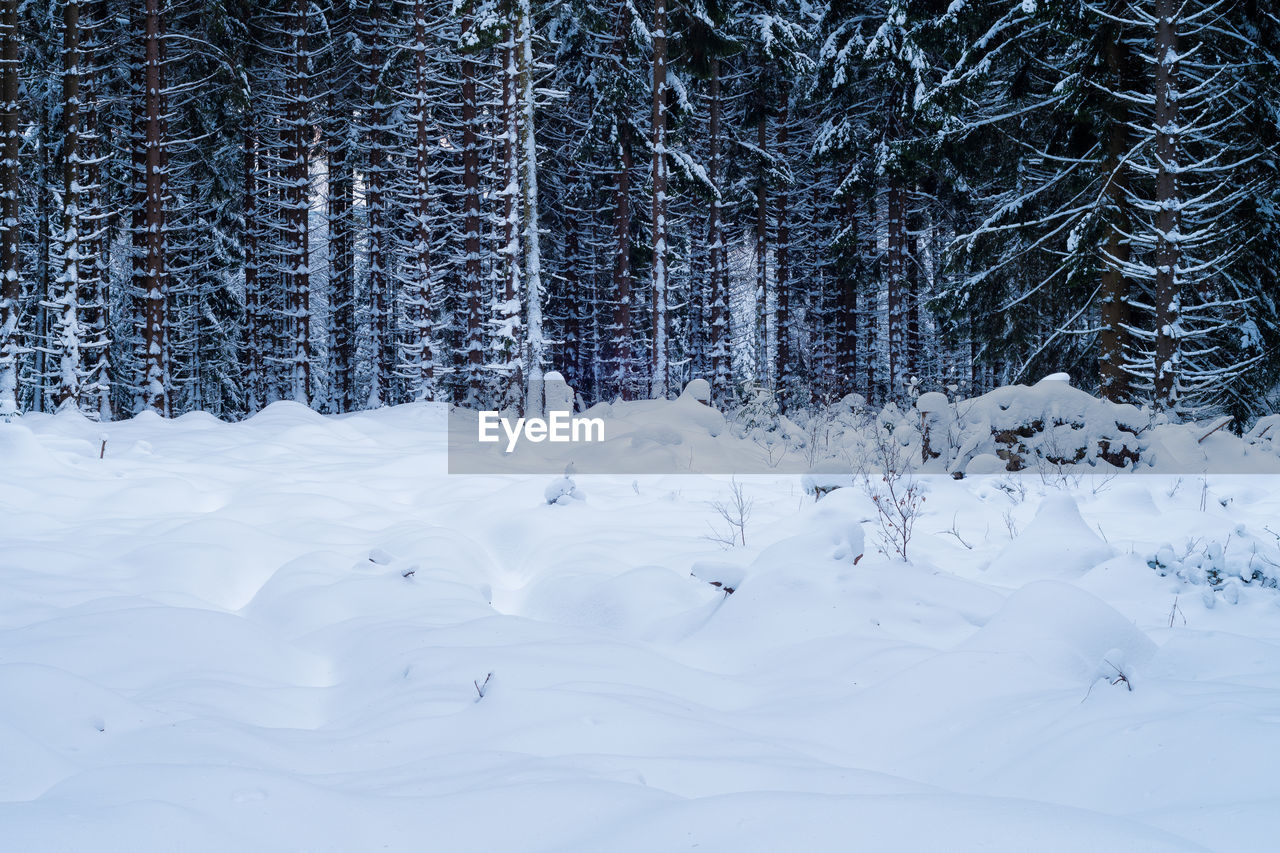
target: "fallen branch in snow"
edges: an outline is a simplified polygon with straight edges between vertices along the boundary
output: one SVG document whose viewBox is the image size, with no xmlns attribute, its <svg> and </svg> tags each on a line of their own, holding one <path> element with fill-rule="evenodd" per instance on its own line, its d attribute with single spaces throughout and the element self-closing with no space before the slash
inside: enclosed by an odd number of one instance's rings
<svg viewBox="0 0 1280 853">
<path fill-rule="evenodd" d="M 1175 595 L 1169 618 L 1169 627 L 1173 627 L 1175 619 L 1175 616 L 1181 616 L 1184 626 L 1187 622 L 1185 615 L 1178 606 L 1178 596 Z"/>
<path fill-rule="evenodd" d="M 100 437 L 101 442 L 100 449 L 100 453 L 99 457 L 101 461 L 105 456 L 105 450 L 107 442 L 107 435 L 103 433 Z"/>
<path fill-rule="evenodd" d="M 1231 416 L 1223 416 L 1212 422 L 1211 428 L 1197 439 L 1197 443 L 1203 443 L 1203 441 L 1215 432 L 1221 429 L 1231 423 L 1233 419 Z"/>
<path fill-rule="evenodd" d="M 477 702 L 484 698 L 487 687 L 494 673 L 491 670 L 487 675 L 483 683 L 476 681 L 472 681 L 478 694 Z"/>
</svg>

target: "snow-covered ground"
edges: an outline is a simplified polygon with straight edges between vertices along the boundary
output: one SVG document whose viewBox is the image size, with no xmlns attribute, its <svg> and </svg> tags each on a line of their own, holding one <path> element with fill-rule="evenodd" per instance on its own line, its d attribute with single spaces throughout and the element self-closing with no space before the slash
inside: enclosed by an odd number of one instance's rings
<svg viewBox="0 0 1280 853">
<path fill-rule="evenodd" d="M 1270 476 L 932 476 L 906 564 L 877 552 L 873 505 L 859 488 L 839 489 L 815 503 L 796 475 L 740 478 L 752 507 L 743 545 L 724 547 L 725 522 L 710 504 L 731 498 L 727 476 L 577 477 L 580 497 L 547 504 L 551 477 L 446 475 L 444 409 L 411 405 L 334 419 L 279 403 L 237 426 L 200 415 L 93 425 L 73 416 L 30 416 L 0 427 L 0 849 L 19 851 L 726 851 L 1263 851 L 1280 837 L 1280 592 L 1269 586 L 1280 567 L 1280 480 Z"/>
</svg>

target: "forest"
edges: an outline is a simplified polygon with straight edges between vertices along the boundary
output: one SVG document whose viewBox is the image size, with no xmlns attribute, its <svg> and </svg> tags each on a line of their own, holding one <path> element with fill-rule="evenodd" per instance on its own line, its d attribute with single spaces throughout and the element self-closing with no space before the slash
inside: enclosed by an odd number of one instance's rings
<svg viewBox="0 0 1280 853">
<path fill-rule="evenodd" d="M 203 411 L 236 420 L 285 399 L 331 414 L 421 400 L 538 411 L 546 372 L 560 371 L 585 404 L 665 396 L 702 377 L 724 407 L 767 393 L 784 410 L 820 406 L 854 393 L 876 406 L 934 390 L 965 397 L 1063 370 L 1089 392 L 1186 420 L 1228 413 L 1243 421 L 1274 410 L 1280 391 L 1276 269 L 1280 267 L 1280 18 L 1269 0 L 137 0 L 0 0 L 0 416 L 73 408 L 96 420 Z"/>
</svg>

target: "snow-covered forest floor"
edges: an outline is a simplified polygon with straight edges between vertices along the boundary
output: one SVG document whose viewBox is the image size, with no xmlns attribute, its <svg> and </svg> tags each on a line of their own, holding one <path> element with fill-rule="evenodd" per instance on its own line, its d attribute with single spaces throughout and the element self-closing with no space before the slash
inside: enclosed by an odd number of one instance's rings
<svg viewBox="0 0 1280 853">
<path fill-rule="evenodd" d="M 1280 481 L 1273 476 L 932 475 L 906 563 L 877 552 L 875 509 L 860 488 L 841 488 L 815 503 L 795 475 L 738 478 L 751 505 L 743 546 L 721 545 L 731 479 L 711 476 L 578 477 L 585 499 L 546 504 L 547 476 L 448 476 L 444 408 L 414 404 L 337 418 L 282 403 L 234 426 L 200 414 L 93 425 L 76 415 L 28 416 L 0 428 L 0 846 L 14 851 L 679 851 L 1258 851 L 1280 838 L 1280 590 Z M 860 524 L 866 554 L 854 560 Z"/>
</svg>

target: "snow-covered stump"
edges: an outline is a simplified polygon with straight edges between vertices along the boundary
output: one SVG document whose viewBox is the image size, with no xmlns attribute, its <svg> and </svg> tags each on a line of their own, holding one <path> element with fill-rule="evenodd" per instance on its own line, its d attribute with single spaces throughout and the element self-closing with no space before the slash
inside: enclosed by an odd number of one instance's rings
<svg viewBox="0 0 1280 853">
<path fill-rule="evenodd" d="M 574 410 L 575 393 L 573 388 L 569 386 L 563 375 L 557 371 L 551 371 L 544 376 L 544 395 L 546 414 L 554 412 L 565 412 L 572 414 Z"/>
<path fill-rule="evenodd" d="M 691 380 L 685 387 L 679 396 L 683 399 L 688 399 L 704 404 L 702 405 L 712 406 L 712 390 L 709 382 L 704 379 L 697 378 Z"/>
</svg>

